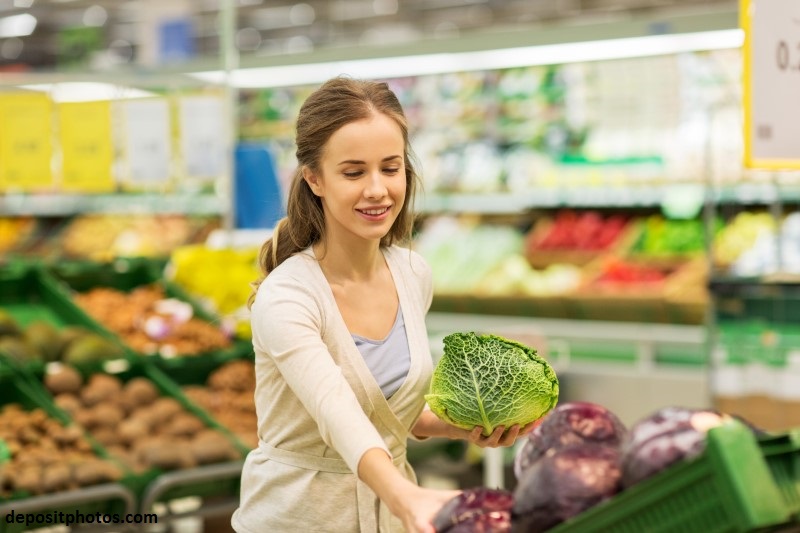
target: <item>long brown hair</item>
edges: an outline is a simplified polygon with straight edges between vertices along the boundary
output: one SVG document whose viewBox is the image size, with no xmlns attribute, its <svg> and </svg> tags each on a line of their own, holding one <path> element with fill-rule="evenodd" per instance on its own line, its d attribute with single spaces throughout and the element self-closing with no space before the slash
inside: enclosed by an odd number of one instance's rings
<svg viewBox="0 0 800 533">
<path fill-rule="evenodd" d="M 404 159 L 406 179 L 405 201 L 397 218 L 387 234 L 381 240 L 381 247 L 409 240 L 413 224 L 413 200 L 419 178 L 412 162 L 407 120 L 398 99 L 386 83 L 338 77 L 326 82 L 306 99 L 299 112 L 296 127 L 296 154 L 298 165 L 291 182 L 287 199 L 287 215 L 276 224 L 271 238 L 267 240 L 261 248 L 258 261 L 262 274 L 261 278 L 251 284 L 253 291 L 247 305 L 252 305 L 258 287 L 270 272 L 288 258 L 323 239 L 325 235 L 325 222 L 321 199 L 313 193 L 303 177 L 302 167 L 308 167 L 312 172 L 319 173 L 322 154 L 327 141 L 340 128 L 350 123 L 368 118 L 375 113 L 381 113 L 394 120 L 400 128 L 404 142 Z"/>
</svg>

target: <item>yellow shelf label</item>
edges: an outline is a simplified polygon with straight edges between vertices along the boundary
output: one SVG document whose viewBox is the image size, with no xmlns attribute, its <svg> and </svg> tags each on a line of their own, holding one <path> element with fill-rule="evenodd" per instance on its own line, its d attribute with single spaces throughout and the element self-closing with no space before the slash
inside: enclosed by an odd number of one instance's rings
<svg viewBox="0 0 800 533">
<path fill-rule="evenodd" d="M 48 96 L 40 94 L 0 94 L 0 190 L 15 191 L 27 191 L 50 188 L 53 182 L 52 175 L 52 105 Z"/>
<path fill-rule="evenodd" d="M 113 153 L 111 123 L 111 103 L 106 101 L 97 102 L 63 103 L 58 105 L 58 114 L 60 130 L 60 140 L 62 151 L 62 180 L 61 185 L 64 190 L 83 192 L 108 192 L 114 190 L 114 183 L 112 171 L 113 161 Z"/>
</svg>

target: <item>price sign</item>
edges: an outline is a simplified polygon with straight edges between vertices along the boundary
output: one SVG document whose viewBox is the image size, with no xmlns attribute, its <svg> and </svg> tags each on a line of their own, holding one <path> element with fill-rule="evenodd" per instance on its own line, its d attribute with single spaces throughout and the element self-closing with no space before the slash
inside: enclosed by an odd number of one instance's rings
<svg viewBox="0 0 800 533">
<path fill-rule="evenodd" d="M 745 166 L 753 168 L 780 169 L 800 168 L 800 109 L 797 105 L 797 97 L 800 93 L 800 3 L 795 0 L 741 0 L 741 24 L 745 34 L 743 54 L 744 66 L 744 124 Z"/>
<path fill-rule="evenodd" d="M 67 103 L 60 104 L 58 109 L 60 138 L 62 153 L 62 188 L 66 190 L 88 192 L 105 192 L 113 190 L 114 186 L 112 173 L 113 155 L 111 124 L 111 102 L 99 101 L 97 102 Z"/>
<path fill-rule="evenodd" d="M 52 184 L 52 103 L 46 95 L 36 94 L 9 94 L 0 97 L 0 190 L 25 191 L 47 188 Z"/>
<path fill-rule="evenodd" d="M 213 178 L 222 175 L 225 169 L 226 141 L 225 133 L 227 129 L 224 120 L 224 101 L 220 98 L 208 96 L 182 97 L 179 106 L 181 148 L 183 155 L 187 176 L 194 178 Z"/>
<path fill-rule="evenodd" d="M 147 99 L 124 102 L 125 132 L 125 145 L 128 167 L 128 179 L 134 186 L 157 185 L 164 185 L 170 179 L 171 146 L 169 109 L 167 101 L 162 99 Z"/>
</svg>

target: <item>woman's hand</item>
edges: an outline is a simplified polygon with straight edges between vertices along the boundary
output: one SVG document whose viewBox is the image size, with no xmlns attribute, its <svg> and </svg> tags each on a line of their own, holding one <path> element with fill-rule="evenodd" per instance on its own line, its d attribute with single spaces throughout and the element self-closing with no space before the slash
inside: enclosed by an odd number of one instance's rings
<svg viewBox="0 0 800 533">
<path fill-rule="evenodd" d="M 492 433 L 488 436 L 483 435 L 483 427 L 477 426 L 470 431 L 464 430 L 460 430 L 467 434 L 464 439 L 482 448 L 488 448 L 513 446 L 518 438 L 523 437 L 532 431 L 541 422 L 541 418 L 522 427 L 518 424 L 513 425 L 506 431 L 505 426 L 497 426 Z"/>
<path fill-rule="evenodd" d="M 410 533 L 435 533 L 432 521 L 436 514 L 442 507 L 446 503 L 451 499 L 457 496 L 461 492 L 454 490 L 438 490 L 419 487 L 415 487 L 404 499 L 404 509 L 400 514 L 405 530 Z"/>
</svg>

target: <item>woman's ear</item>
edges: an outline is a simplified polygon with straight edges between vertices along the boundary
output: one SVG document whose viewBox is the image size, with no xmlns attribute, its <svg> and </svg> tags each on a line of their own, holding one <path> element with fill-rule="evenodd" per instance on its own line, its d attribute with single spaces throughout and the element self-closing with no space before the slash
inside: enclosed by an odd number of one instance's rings
<svg viewBox="0 0 800 533">
<path fill-rule="evenodd" d="M 305 165 L 302 169 L 303 178 L 309 186 L 312 192 L 317 196 L 322 197 L 322 190 L 320 182 L 317 175 L 308 167 Z"/>
</svg>

